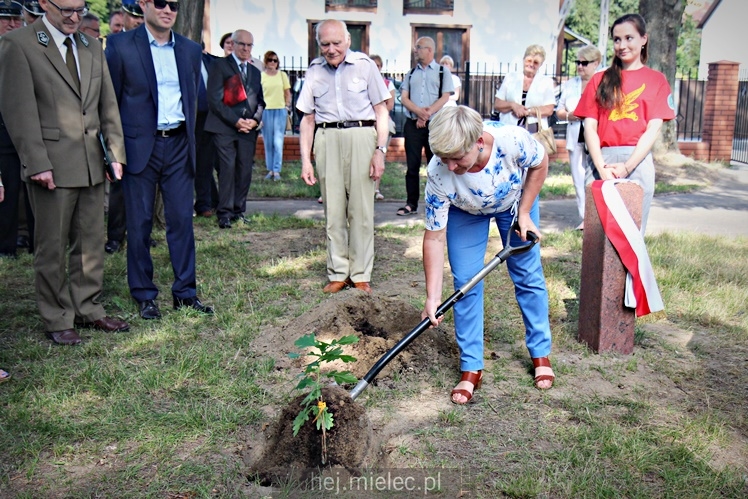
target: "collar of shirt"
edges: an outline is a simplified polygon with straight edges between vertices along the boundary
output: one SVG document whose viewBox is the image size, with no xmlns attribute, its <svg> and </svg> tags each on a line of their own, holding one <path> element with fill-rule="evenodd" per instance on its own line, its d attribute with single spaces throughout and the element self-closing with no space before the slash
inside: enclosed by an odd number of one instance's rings
<svg viewBox="0 0 748 499">
<path fill-rule="evenodd" d="M 243 61 L 241 61 L 232 51 L 231 55 L 236 63 L 238 68 L 241 69 L 241 65 Z M 245 61 L 243 62 L 246 63 L 248 70 L 248 66 L 251 64 L 250 60 Z"/>
<path fill-rule="evenodd" d="M 172 30 L 170 33 L 170 39 L 167 43 L 160 45 L 159 43 L 151 33 L 146 25 L 145 28 L 149 42 L 150 45 L 161 46 L 169 45 L 173 47 L 175 43 L 175 38 L 174 33 Z"/>
<path fill-rule="evenodd" d="M 425 68 L 427 67 L 436 70 L 438 70 L 440 66 L 436 61 L 434 58 L 428 65 L 424 66 L 419 63 L 418 62 L 416 68 L 423 70 L 427 69 Z"/>
<path fill-rule="evenodd" d="M 63 48 L 64 44 L 64 40 L 69 37 L 60 31 L 49 22 L 45 13 L 42 17 L 43 22 L 50 33 L 56 45 L 61 52 L 67 48 Z M 73 48 L 77 53 L 77 45 L 75 36 L 70 36 L 73 42 Z"/>
</svg>

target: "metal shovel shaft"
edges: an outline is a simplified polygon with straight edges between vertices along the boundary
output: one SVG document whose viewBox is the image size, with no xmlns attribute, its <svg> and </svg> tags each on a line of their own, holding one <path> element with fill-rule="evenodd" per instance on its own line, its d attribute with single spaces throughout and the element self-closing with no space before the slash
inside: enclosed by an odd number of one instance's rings
<svg viewBox="0 0 748 499">
<path fill-rule="evenodd" d="M 473 277 L 446 300 L 439 305 L 435 314 L 436 318 L 443 316 L 458 301 L 489 273 L 502 263 L 510 256 L 528 251 L 539 240 L 534 233 L 528 231 L 527 235 L 531 242 L 517 247 L 508 246 L 504 248 L 493 258 Z M 350 396 L 354 401 L 376 377 L 384 367 L 416 338 L 430 327 L 431 323 L 429 318 L 425 318 L 393 347 L 384 354 L 350 392 Z"/>
</svg>

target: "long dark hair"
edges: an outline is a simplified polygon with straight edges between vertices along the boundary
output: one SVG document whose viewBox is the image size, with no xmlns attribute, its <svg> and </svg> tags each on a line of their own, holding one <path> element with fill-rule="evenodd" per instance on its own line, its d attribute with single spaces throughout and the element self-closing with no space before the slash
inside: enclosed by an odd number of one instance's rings
<svg viewBox="0 0 748 499">
<path fill-rule="evenodd" d="M 596 93 L 596 100 L 604 109 L 617 109 L 623 104 L 624 98 L 622 87 L 622 75 L 623 63 L 619 57 L 614 56 L 612 64 L 605 72 Z M 613 31 L 616 26 L 627 22 L 632 24 L 641 36 L 647 35 L 645 20 L 638 14 L 633 13 L 624 15 L 615 20 L 610 30 L 611 38 L 613 35 Z M 643 64 L 646 64 L 648 57 L 648 47 L 646 43 L 642 48 L 640 57 Z"/>
</svg>

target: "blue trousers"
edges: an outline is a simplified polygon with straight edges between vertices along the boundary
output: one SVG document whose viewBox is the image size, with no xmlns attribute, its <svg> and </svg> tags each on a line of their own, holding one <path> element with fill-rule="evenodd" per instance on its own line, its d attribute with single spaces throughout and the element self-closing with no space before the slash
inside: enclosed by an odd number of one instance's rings
<svg viewBox="0 0 748 499">
<path fill-rule="evenodd" d="M 287 111 L 284 107 L 283 109 L 265 109 L 262 116 L 263 124 L 263 129 L 262 131 L 264 144 L 266 167 L 269 172 L 273 172 L 280 173 L 282 168 L 283 151 L 286 126 Z"/>
<path fill-rule="evenodd" d="M 158 185 L 162 192 L 166 225 L 166 236 L 174 277 L 172 296 L 183 299 L 196 297 L 195 248 L 192 214 L 194 174 L 189 164 L 187 134 L 183 134 L 168 138 L 157 137 L 148 163 L 144 170 L 136 174 L 127 171 L 123 177 L 127 234 L 127 277 L 131 295 L 136 301 L 155 300 L 158 294 L 158 289 L 154 282 L 154 269 L 150 251 L 150 239 L 153 223 L 154 202 Z"/>
<path fill-rule="evenodd" d="M 548 295 L 540 255 L 540 247 L 536 245 L 530 251 L 509 257 L 505 263 L 509 274 L 514 284 L 516 300 L 521 311 L 526 331 L 526 345 L 532 358 L 544 357 L 551 353 L 551 337 L 548 307 Z M 506 247 L 506 235 L 513 218 L 510 211 L 492 215 L 473 215 L 451 207 L 447 227 L 447 241 L 448 255 L 453 275 L 455 290 L 460 288 L 483 268 L 491 219 L 495 220 L 503 242 Z M 483 306 L 484 282 L 481 281 L 453 306 L 456 338 L 460 352 L 460 371 L 483 370 L 484 311 Z M 531 219 L 539 227 L 539 206 L 537 198 L 531 210 Z M 511 233 L 511 245 L 524 245 L 517 234 Z"/>
</svg>

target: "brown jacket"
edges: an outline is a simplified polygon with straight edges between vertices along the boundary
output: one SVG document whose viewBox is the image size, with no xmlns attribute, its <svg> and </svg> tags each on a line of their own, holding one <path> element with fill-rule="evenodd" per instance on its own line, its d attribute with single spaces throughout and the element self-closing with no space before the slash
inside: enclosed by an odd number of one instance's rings
<svg viewBox="0 0 748 499">
<path fill-rule="evenodd" d="M 112 161 L 126 163 L 123 134 L 118 107 L 106 61 L 99 41 L 79 32 L 75 34 L 80 74 L 81 88 L 77 88 L 51 35 L 40 18 L 32 25 L 12 31 L 0 39 L 0 110 L 22 163 L 22 174 L 25 178 L 52 169 L 55 184 L 60 187 L 83 187 L 103 182 L 105 178 L 102 149 L 98 137 L 99 131 L 103 132 Z"/>
</svg>

